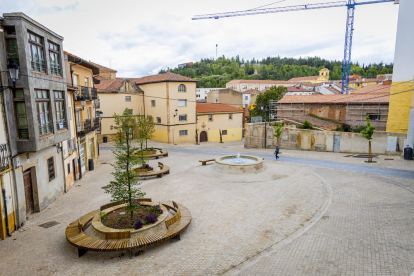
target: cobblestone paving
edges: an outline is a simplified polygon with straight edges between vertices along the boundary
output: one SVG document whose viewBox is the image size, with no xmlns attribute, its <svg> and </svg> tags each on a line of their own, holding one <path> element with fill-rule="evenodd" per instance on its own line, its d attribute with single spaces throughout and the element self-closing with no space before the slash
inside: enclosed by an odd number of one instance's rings
<svg viewBox="0 0 414 276">
<path fill-rule="evenodd" d="M 252 175 L 239 175 L 218 173 L 213 165 L 201 166 L 197 160 L 216 156 L 218 151 L 215 147 L 190 146 L 186 150 L 182 144 L 171 149 L 169 158 L 149 161 L 154 165 L 160 160 L 171 167 L 171 174 L 159 179 L 144 180 L 141 186 L 148 196 L 158 201 L 174 199 L 189 208 L 194 218 L 190 226 L 182 235 L 180 242 L 170 241 L 149 249 L 131 259 L 118 253 L 107 254 L 90 252 L 78 259 L 75 248 L 65 240 L 64 230 L 71 221 L 109 201 L 109 194 L 104 194 L 101 187 L 107 185 L 112 169 L 107 163 L 114 159 L 109 150 L 101 150 L 100 163 L 93 172 L 89 172 L 73 188 L 45 210 L 32 216 L 26 225 L 12 237 L 0 242 L 0 274 L 33 275 L 132 275 L 217 275 L 221 274 L 262 275 L 408 275 L 414 271 L 414 180 L 382 176 L 382 171 L 391 172 L 386 168 L 375 170 L 365 173 L 359 169 L 348 171 L 341 167 L 320 166 L 306 158 L 299 163 L 274 161 L 265 150 L 257 150 L 258 155 L 265 155 L 266 172 Z M 50 220 L 61 223 L 48 229 L 37 226 Z M 220 151 L 248 152 L 235 146 L 230 145 Z M 372 167 L 360 164 L 363 169 Z"/>
</svg>

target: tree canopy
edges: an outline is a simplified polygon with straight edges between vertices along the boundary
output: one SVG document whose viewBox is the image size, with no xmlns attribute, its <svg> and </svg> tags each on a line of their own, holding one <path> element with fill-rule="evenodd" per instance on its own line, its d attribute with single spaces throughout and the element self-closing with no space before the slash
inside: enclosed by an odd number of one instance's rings
<svg viewBox="0 0 414 276">
<path fill-rule="evenodd" d="M 264 115 L 264 111 L 260 110 L 262 105 L 269 106 L 271 100 L 278 101 L 284 97 L 284 95 L 288 92 L 287 87 L 281 86 L 272 86 L 271 88 L 263 93 L 258 94 L 253 109 L 249 110 L 249 122 L 251 117 L 258 116 L 262 116 Z M 266 120 L 269 120 L 269 115 L 267 111 L 266 114 Z"/>
<path fill-rule="evenodd" d="M 342 61 L 331 61 L 323 59 L 319 57 L 294 58 L 268 57 L 261 60 L 254 59 L 250 60 L 240 59 L 239 56 L 228 58 L 223 55 L 216 60 L 212 58 L 207 58 L 193 63 L 192 67 L 188 66 L 181 68 L 173 68 L 171 72 L 199 80 L 196 87 L 209 87 L 216 88 L 225 87 L 226 83 L 232 80 L 237 79 L 266 80 L 287 80 L 297 77 L 314 76 L 319 75 L 319 70 L 326 68 L 330 70 L 330 80 L 338 80 L 342 79 Z M 356 63 L 351 63 L 350 74 L 355 74 L 360 75 L 365 78 L 374 78 L 379 74 L 391 74 L 393 71 L 393 64 L 375 63 L 361 66 L 357 61 Z M 166 73 L 164 69 L 158 73 Z"/>
</svg>

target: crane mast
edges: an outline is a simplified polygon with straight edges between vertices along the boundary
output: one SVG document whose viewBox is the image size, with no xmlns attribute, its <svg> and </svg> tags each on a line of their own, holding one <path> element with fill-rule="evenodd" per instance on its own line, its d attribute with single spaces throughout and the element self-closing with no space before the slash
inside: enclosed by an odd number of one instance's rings
<svg viewBox="0 0 414 276">
<path fill-rule="evenodd" d="M 345 38 L 344 56 L 343 61 L 342 83 L 341 94 L 348 94 L 349 90 L 349 80 L 351 60 L 351 53 L 352 47 L 355 6 L 360 5 L 383 3 L 389 2 L 393 2 L 396 0 L 377 0 L 357 2 L 354 0 L 345 0 L 347 1 L 342 1 L 301 5 L 260 9 L 255 9 L 240 11 L 229 12 L 200 15 L 195 15 L 191 20 L 212 19 L 218 19 L 222 18 L 252 15 L 284 12 L 319 9 L 326 8 L 347 7 L 347 16 Z"/>
</svg>

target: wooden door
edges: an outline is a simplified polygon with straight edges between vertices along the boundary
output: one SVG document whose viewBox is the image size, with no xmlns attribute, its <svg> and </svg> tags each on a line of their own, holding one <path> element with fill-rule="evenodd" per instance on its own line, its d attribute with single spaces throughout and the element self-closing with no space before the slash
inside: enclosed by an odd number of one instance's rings
<svg viewBox="0 0 414 276">
<path fill-rule="evenodd" d="M 209 141 L 207 139 L 207 135 L 206 131 L 202 131 L 200 134 L 200 142 L 204 142 Z"/>
<path fill-rule="evenodd" d="M 26 203 L 26 213 L 27 215 L 32 213 L 34 212 L 34 208 L 33 189 L 32 185 L 31 172 L 30 171 L 24 172 L 23 178 L 24 176 L 24 184 Z"/>
</svg>

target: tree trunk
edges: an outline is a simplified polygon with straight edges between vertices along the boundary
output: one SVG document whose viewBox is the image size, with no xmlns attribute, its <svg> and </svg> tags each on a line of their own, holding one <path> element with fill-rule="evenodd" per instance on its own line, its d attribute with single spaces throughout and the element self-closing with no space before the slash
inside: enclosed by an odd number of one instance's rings
<svg viewBox="0 0 414 276">
<path fill-rule="evenodd" d="M 372 163 L 372 157 L 371 144 L 371 140 L 369 140 L 369 147 L 368 162 L 371 163 Z"/>
<path fill-rule="evenodd" d="M 129 160 L 130 156 L 129 137 L 129 132 L 127 131 L 126 143 L 127 145 L 127 172 L 128 182 L 129 200 L 129 205 L 131 208 L 132 204 L 131 185 L 131 181 L 129 171 Z M 133 212 L 131 209 L 131 221 L 133 218 Z"/>
</svg>

